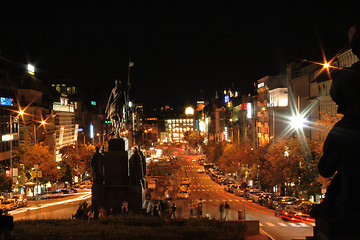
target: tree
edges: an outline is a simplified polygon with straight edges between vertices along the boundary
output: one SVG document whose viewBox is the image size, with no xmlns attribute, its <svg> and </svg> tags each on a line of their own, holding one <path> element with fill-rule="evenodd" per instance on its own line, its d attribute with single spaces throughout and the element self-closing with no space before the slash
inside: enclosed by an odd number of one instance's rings
<svg viewBox="0 0 360 240">
<path fill-rule="evenodd" d="M 204 139 L 204 137 L 198 132 L 200 131 L 186 131 L 184 135 L 185 140 L 187 141 L 190 147 L 196 148 L 203 143 Z"/>
<path fill-rule="evenodd" d="M 226 146 L 226 143 L 222 142 L 211 142 L 204 146 L 204 152 L 207 157 L 207 159 L 211 162 L 215 164 L 217 164 L 219 158 L 221 157 Z"/>
<path fill-rule="evenodd" d="M 239 159 L 237 156 L 239 152 L 238 148 L 234 145 L 230 144 L 228 144 L 225 148 L 222 155 L 219 157 L 218 162 L 219 169 L 226 173 L 236 173 L 239 167 Z"/>
<path fill-rule="evenodd" d="M 60 151 L 62 155 L 62 161 L 60 162 L 61 170 L 61 180 L 65 181 L 72 182 L 74 176 L 79 176 L 86 172 L 91 172 L 91 159 L 95 152 L 95 147 L 92 145 L 80 144 L 78 145 L 74 145 L 63 147 Z"/>
<path fill-rule="evenodd" d="M 35 165 L 38 165 L 38 171 L 42 171 L 42 177 L 38 179 L 43 183 L 48 182 L 54 182 L 58 180 L 59 176 L 59 171 L 57 168 L 57 164 L 53 154 L 48 146 L 44 146 L 43 143 L 35 143 L 26 142 L 18 147 L 18 152 L 20 161 L 24 166 L 25 171 L 29 172 L 33 169 Z"/>
<path fill-rule="evenodd" d="M 4 169 L 0 169 L 0 192 L 7 192 L 11 191 L 11 178 L 6 176 L 5 170 Z"/>
</svg>

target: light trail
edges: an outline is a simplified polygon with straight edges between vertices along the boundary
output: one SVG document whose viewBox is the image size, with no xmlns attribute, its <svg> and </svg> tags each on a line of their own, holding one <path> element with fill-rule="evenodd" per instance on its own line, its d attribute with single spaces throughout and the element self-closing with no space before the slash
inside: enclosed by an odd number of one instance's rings
<svg viewBox="0 0 360 240">
<path fill-rule="evenodd" d="M 85 200 L 91 197 L 92 194 L 91 193 L 87 193 L 85 194 L 81 194 L 83 195 L 77 198 L 67 200 L 59 201 L 51 203 L 42 204 L 38 206 L 28 207 L 14 210 L 10 212 L 9 211 L 9 215 L 14 215 L 26 212 L 30 210 L 36 210 L 52 206 L 54 206 L 66 203 L 70 203 L 78 201 Z"/>
</svg>

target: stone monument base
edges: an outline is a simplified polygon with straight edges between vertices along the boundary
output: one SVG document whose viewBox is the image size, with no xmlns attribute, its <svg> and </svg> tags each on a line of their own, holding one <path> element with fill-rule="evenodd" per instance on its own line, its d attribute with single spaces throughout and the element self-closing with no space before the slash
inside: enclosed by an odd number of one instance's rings
<svg viewBox="0 0 360 240">
<path fill-rule="evenodd" d="M 121 212 L 122 201 L 128 202 L 129 211 L 136 212 L 141 212 L 145 198 L 145 192 L 142 186 L 136 185 L 115 185 L 97 184 L 92 185 L 92 205 L 94 209 L 98 209 L 103 208 L 108 210 L 113 209 L 114 212 Z"/>
<path fill-rule="evenodd" d="M 112 209 L 115 212 L 121 212 L 122 201 L 127 201 L 129 211 L 136 212 L 140 212 L 143 206 L 145 199 L 145 189 L 140 185 L 130 185 L 130 166 L 129 164 L 131 152 L 128 145 L 128 139 L 124 138 L 114 138 L 109 141 L 109 151 L 104 153 L 102 158 L 104 169 L 104 183 L 94 183 L 92 187 L 92 206 L 96 212 L 101 208 L 103 208 L 109 211 Z"/>
</svg>

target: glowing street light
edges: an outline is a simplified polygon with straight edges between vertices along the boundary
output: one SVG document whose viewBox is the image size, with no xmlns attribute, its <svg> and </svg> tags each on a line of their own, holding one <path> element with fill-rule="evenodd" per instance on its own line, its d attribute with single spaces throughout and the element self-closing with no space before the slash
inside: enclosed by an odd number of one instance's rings
<svg viewBox="0 0 360 240">
<path fill-rule="evenodd" d="M 298 114 L 293 116 L 290 119 L 290 124 L 294 130 L 295 129 L 298 130 L 298 129 L 302 129 L 305 125 L 306 120 L 302 115 Z"/>
</svg>

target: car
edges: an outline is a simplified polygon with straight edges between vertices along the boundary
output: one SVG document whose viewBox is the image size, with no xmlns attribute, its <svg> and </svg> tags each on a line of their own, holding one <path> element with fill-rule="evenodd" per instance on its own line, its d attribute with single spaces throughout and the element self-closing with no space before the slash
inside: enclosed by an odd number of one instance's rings
<svg viewBox="0 0 360 240">
<path fill-rule="evenodd" d="M 262 193 L 259 197 L 257 201 L 260 205 L 265 206 L 269 203 L 269 199 L 270 201 L 273 197 L 273 194 L 272 193 L 264 192 L 266 193 Z"/>
<path fill-rule="evenodd" d="M 177 194 L 177 198 L 180 199 L 188 199 L 190 195 L 190 193 L 188 191 L 184 190 L 179 190 L 179 192 Z"/>
<path fill-rule="evenodd" d="M 299 200 L 299 199 L 295 197 L 289 196 L 283 196 L 275 198 L 272 202 L 272 208 L 279 212 L 283 211 L 286 205 L 298 205 L 296 204 Z"/>
<path fill-rule="evenodd" d="M 254 194 L 264 192 L 259 189 L 249 189 L 246 194 L 245 196 L 247 199 L 251 199 L 251 196 Z"/>
<path fill-rule="evenodd" d="M 65 194 L 72 194 L 77 193 L 77 190 L 73 188 L 65 188 L 57 190 L 60 191 Z"/>
<path fill-rule="evenodd" d="M 41 196 L 42 199 L 46 199 L 59 198 L 64 197 L 68 194 L 63 193 L 61 190 L 57 190 L 57 191 L 50 192 Z"/>
<path fill-rule="evenodd" d="M 230 192 L 231 186 L 231 184 L 229 184 L 224 187 L 224 191 L 229 192 Z"/>
<path fill-rule="evenodd" d="M 298 205 L 298 211 L 302 212 L 303 213 L 310 214 L 311 209 L 316 205 L 318 204 L 318 203 L 310 201 L 306 201 L 302 200 Z"/>
<path fill-rule="evenodd" d="M 258 193 L 252 194 L 249 199 L 253 201 L 254 203 L 258 203 L 260 197 L 263 193 L 264 192 L 260 192 Z"/>
<path fill-rule="evenodd" d="M 93 184 L 91 181 L 85 181 L 81 183 L 79 188 L 82 189 L 91 189 L 91 188 Z"/>
<path fill-rule="evenodd" d="M 10 211 L 16 209 L 17 207 L 16 199 L 11 199 L 13 198 L 5 200 L 1 203 L 1 209 L 3 209 L 5 211 Z"/>
<path fill-rule="evenodd" d="M 13 198 L 13 199 L 17 199 L 16 200 L 17 207 L 23 207 L 27 206 L 27 199 L 25 195 L 21 194 L 16 194 L 18 195 L 14 195 Z"/>
<path fill-rule="evenodd" d="M 198 170 L 198 173 L 205 173 L 205 168 L 202 166 L 200 166 Z"/>
<path fill-rule="evenodd" d="M 190 182 L 189 178 L 183 178 L 181 182 L 181 185 L 184 185 L 188 187 L 190 186 Z"/>
</svg>

